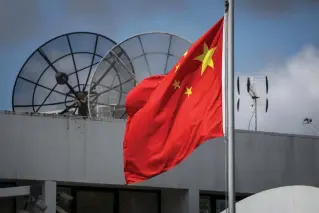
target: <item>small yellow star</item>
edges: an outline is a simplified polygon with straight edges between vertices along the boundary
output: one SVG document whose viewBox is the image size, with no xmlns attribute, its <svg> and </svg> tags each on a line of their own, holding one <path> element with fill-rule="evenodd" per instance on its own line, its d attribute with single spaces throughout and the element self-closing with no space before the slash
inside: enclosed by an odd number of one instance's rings
<svg viewBox="0 0 319 213">
<path fill-rule="evenodd" d="M 192 93 L 192 87 L 188 88 L 187 86 L 186 89 L 185 94 L 189 97 Z"/>
<path fill-rule="evenodd" d="M 175 71 L 176 73 L 179 68 L 180 64 L 177 64 L 175 68 Z"/>
<path fill-rule="evenodd" d="M 183 56 L 186 57 L 188 53 L 188 49 L 184 54 Z"/>
<path fill-rule="evenodd" d="M 173 86 L 175 90 L 178 88 L 180 88 L 180 81 L 174 80 L 174 82 L 172 86 Z"/>
<path fill-rule="evenodd" d="M 204 50 L 203 53 L 199 56 L 198 56 L 194 59 L 202 62 L 201 72 L 201 76 L 204 73 L 208 65 L 209 66 L 213 68 L 214 68 L 214 63 L 212 58 L 216 49 L 216 47 L 209 49 L 207 44 L 205 42 L 204 46 Z"/>
</svg>

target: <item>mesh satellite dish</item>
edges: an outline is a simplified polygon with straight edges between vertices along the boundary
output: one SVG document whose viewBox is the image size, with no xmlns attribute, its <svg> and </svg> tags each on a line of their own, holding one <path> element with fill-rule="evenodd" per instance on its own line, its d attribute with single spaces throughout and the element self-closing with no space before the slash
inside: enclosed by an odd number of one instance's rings
<svg viewBox="0 0 319 213">
<path fill-rule="evenodd" d="M 103 57 L 116 43 L 110 39 L 104 36 L 98 34 L 85 32 L 77 32 L 62 35 L 52 39 L 44 44 L 34 51 L 24 64 L 17 76 L 13 91 L 12 104 L 13 111 L 44 113 L 75 114 L 83 116 L 88 116 L 87 100 L 88 96 L 89 82 L 97 65 Z"/>
<path fill-rule="evenodd" d="M 166 33 L 155 32 L 141 34 L 131 37 L 117 45 L 108 52 L 98 66 L 94 74 L 90 85 L 89 96 L 89 111 L 91 116 L 96 117 L 110 117 L 118 119 L 122 119 L 126 118 L 125 102 L 125 98 L 128 92 L 139 82 L 145 78 L 157 74 L 165 74 L 170 71 L 177 62 L 191 45 L 190 42 L 178 36 Z"/>
</svg>

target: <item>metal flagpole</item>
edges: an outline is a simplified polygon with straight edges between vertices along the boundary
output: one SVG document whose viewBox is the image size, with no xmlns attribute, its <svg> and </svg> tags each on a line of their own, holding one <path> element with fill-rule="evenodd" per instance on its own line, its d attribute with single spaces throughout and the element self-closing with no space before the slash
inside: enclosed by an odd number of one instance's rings
<svg viewBox="0 0 319 213">
<path fill-rule="evenodd" d="M 229 3 L 225 1 L 225 12 L 224 16 L 223 33 L 223 56 L 222 54 L 223 62 L 223 71 L 222 69 L 223 77 L 223 109 L 224 117 L 223 124 L 224 134 L 225 152 L 224 150 L 225 158 L 225 203 L 227 208 L 228 206 L 228 182 L 227 178 L 228 172 L 228 163 L 227 165 L 228 158 L 227 160 L 228 154 L 227 156 L 228 150 L 227 152 L 228 146 L 228 141 L 227 143 L 228 138 L 227 133 L 228 135 L 228 102 L 227 98 L 228 96 L 228 90 L 227 81 L 228 77 L 227 72 L 227 64 L 228 66 L 227 57 L 227 37 L 228 33 L 227 32 L 228 28 L 227 27 L 228 23 L 227 18 L 227 12 L 228 8 L 227 3 Z"/>
<path fill-rule="evenodd" d="M 228 23 L 227 24 L 227 55 L 227 86 L 228 86 L 227 90 L 228 96 L 227 98 L 228 128 L 227 127 L 228 132 L 227 137 L 228 135 L 228 200 L 229 204 L 228 207 L 229 213 L 236 213 L 235 201 L 235 170 L 234 166 L 235 160 L 235 152 L 234 145 L 235 147 L 234 128 L 234 0 L 227 0 L 226 5 L 226 14 Z M 228 11 L 227 9 L 228 6 Z"/>
<path fill-rule="evenodd" d="M 228 77 L 227 73 L 228 69 L 227 68 L 228 64 L 227 59 L 227 54 L 228 50 L 227 45 L 228 45 L 227 41 L 228 37 L 227 39 L 228 32 L 227 34 L 228 28 L 227 30 L 228 23 L 227 18 L 228 20 L 227 13 L 227 8 L 225 7 L 224 21 L 223 30 L 223 51 L 222 56 L 223 62 L 223 67 L 222 71 L 223 75 L 223 95 L 223 106 L 224 120 L 223 125 L 225 142 L 227 142 L 228 126 L 228 112 L 227 114 L 228 108 L 228 99 L 227 101 L 228 93 L 228 83 L 227 81 Z M 225 3 L 226 5 L 226 0 Z"/>
</svg>

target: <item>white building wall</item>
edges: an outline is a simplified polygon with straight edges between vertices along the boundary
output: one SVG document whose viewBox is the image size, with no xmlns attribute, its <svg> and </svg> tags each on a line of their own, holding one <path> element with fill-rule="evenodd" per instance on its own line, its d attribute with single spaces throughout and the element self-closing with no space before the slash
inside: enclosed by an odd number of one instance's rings
<svg viewBox="0 0 319 213">
<path fill-rule="evenodd" d="M 51 180 L 63 182 L 94 184 L 124 185 L 123 170 L 122 143 L 125 121 L 105 121 L 86 119 L 37 115 L 18 115 L 10 113 L 0 113 L 0 133 L 1 137 L 0 162 L 0 179 Z M 236 136 L 236 181 L 237 191 L 243 193 L 254 193 L 267 189 L 285 185 L 300 184 L 318 186 L 319 172 L 319 138 L 273 134 L 268 133 L 237 131 Z M 217 191 L 225 191 L 225 147 L 222 138 L 207 142 L 196 150 L 191 156 L 174 169 L 139 185 L 145 186 Z"/>
</svg>

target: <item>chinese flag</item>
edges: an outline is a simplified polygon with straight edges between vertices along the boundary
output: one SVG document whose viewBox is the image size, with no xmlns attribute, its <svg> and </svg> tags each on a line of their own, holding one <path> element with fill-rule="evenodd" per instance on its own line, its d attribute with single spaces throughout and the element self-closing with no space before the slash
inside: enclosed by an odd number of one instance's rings
<svg viewBox="0 0 319 213">
<path fill-rule="evenodd" d="M 124 167 L 125 179 L 127 184 L 139 182 L 149 179 L 166 171 L 172 168 L 178 164 L 191 154 L 197 147 L 209 139 L 223 136 L 222 90 L 222 69 L 223 27 L 223 17 L 187 50 L 184 55 L 167 75 L 158 75 L 147 78 L 142 81 L 127 95 L 126 102 L 126 107 L 128 116 L 123 146 L 124 158 Z"/>
</svg>

